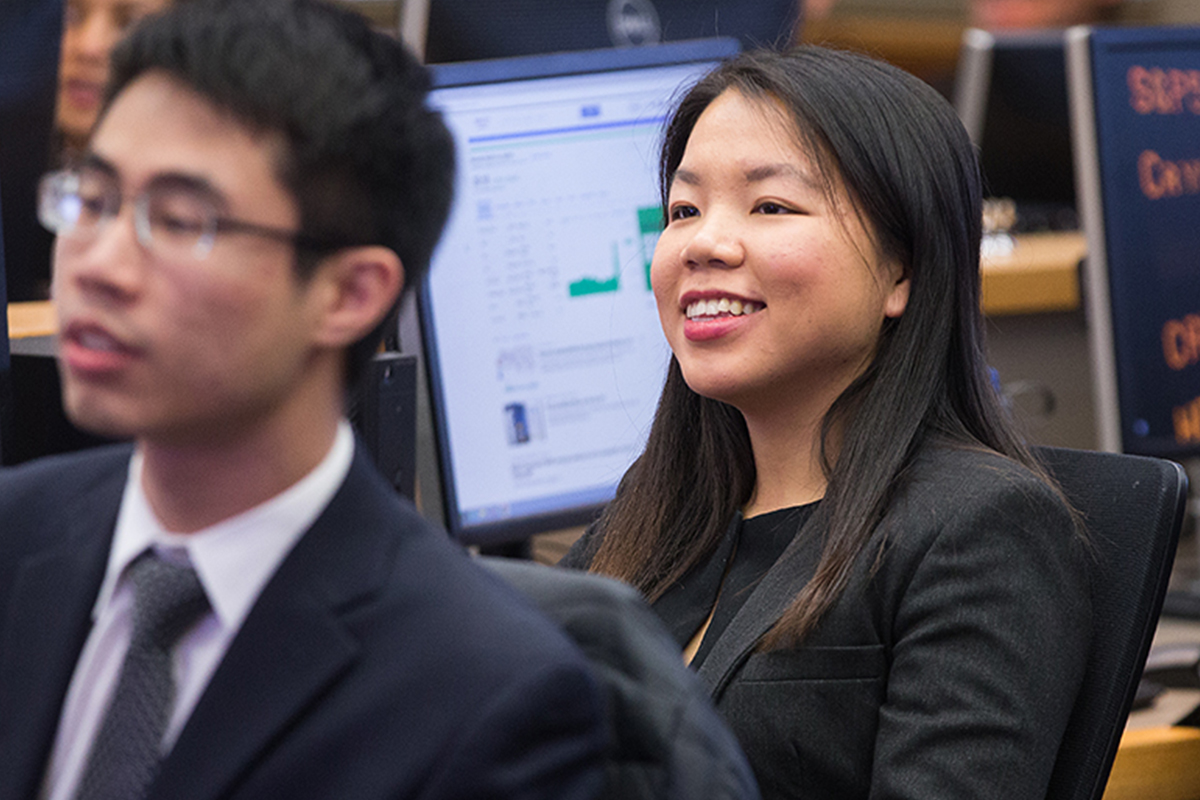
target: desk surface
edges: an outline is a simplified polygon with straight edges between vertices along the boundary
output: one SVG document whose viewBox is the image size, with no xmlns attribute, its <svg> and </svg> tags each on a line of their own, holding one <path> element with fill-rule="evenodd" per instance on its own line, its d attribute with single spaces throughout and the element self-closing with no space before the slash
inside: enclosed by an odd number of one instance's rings
<svg viewBox="0 0 1200 800">
<path fill-rule="evenodd" d="M 1013 238 L 1011 252 L 985 255 L 981 262 L 983 311 L 989 316 L 1070 311 L 1080 307 L 1078 264 L 1086 253 L 1086 239 L 1080 232 L 1023 234 Z"/>
<path fill-rule="evenodd" d="M 52 305 L 48 300 L 40 302 L 31 302 L 13 303 L 8 305 L 7 313 L 9 336 L 14 339 L 53 335 L 56 331 L 56 322 Z"/>
<path fill-rule="evenodd" d="M 52 305 L 49 301 L 8 304 L 7 319 L 11 352 L 15 355 L 53 356 L 55 352 L 55 338 L 57 331 L 57 323 Z"/>
</svg>

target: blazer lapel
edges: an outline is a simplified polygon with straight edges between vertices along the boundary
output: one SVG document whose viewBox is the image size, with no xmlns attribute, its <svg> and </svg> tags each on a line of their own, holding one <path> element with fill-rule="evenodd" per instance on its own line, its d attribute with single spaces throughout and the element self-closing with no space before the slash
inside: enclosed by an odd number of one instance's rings
<svg viewBox="0 0 1200 800">
<path fill-rule="evenodd" d="M 387 521 L 395 518 L 386 503 L 395 502 L 358 448 L 349 476 L 330 504 L 279 567 L 243 624 L 165 762 L 149 796 L 166 800 L 198 800 L 228 795 L 276 736 L 310 708 L 314 698 L 338 680 L 356 659 L 360 645 L 340 617 L 340 609 L 366 601 L 383 582 L 394 540 Z"/>
<path fill-rule="evenodd" d="M 714 701 L 718 700 L 736 671 L 751 654 L 761 638 L 775 623 L 814 573 L 821 548 L 821 531 L 824 516 L 819 509 L 811 515 L 777 561 L 768 571 L 721 635 L 698 670 L 698 674 L 708 687 Z"/>
<path fill-rule="evenodd" d="M 27 558 L 19 568 L 8 607 L 1 612 L 8 616 L 7 637 L 0 645 L 0 712 L 6 718 L 0 722 L 0 750 L 4 755 L 5 785 L 28 787 L 23 797 L 35 796 L 45 771 L 62 705 L 81 650 L 91 627 L 92 609 L 103 577 L 126 472 L 121 469 L 76 501 L 67 504 L 59 520 L 68 529 L 65 537 L 55 537 L 59 546 Z"/>
</svg>

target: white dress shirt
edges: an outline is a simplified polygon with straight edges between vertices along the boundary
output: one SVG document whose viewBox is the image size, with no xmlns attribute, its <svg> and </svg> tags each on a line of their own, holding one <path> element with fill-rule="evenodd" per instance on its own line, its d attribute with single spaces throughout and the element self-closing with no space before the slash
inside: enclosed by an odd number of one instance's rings
<svg viewBox="0 0 1200 800">
<path fill-rule="evenodd" d="M 189 535 L 165 531 L 150 506 L 141 485 L 142 459 L 138 451 L 132 456 L 105 575 L 93 612 L 93 625 L 74 672 L 61 713 L 41 796 L 47 800 L 71 800 L 82 776 L 92 744 L 116 686 L 132 633 L 133 585 L 123 575 L 125 568 L 147 548 L 154 548 L 162 558 L 193 565 L 213 609 L 175 645 L 174 672 L 177 691 L 162 746 L 163 753 L 170 750 L 230 644 L 265 585 L 297 541 L 323 511 L 348 474 L 355 444 L 348 422 L 340 422 L 332 447 L 317 467 L 279 495 L 247 511 Z"/>
</svg>

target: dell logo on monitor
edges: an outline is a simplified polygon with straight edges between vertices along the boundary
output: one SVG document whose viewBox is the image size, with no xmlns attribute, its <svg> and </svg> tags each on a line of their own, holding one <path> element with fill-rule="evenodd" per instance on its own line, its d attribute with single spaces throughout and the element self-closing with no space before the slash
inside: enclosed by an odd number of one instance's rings
<svg viewBox="0 0 1200 800">
<path fill-rule="evenodd" d="M 617 46 L 633 46 L 659 43 L 661 36 L 661 29 L 658 14 L 650 0 L 610 0 L 607 13 L 609 33 L 613 44 Z"/>
</svg>

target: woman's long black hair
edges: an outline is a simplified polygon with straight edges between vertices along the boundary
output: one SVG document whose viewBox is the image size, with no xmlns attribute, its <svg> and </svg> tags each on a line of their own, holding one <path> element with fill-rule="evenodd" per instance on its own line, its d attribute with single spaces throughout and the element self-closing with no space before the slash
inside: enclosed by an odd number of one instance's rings
<svg viewBox="0 0 1200 800">
<path fill-rule="evenodd" d="M 819 510 L 826 536 L 817 572 L 765 640 L 768 649 L 798 642 L 839 596 L 919 445 L 931 435 L 966 446 L 990 449 L 1010 457 L 1044 475 L 1004 413 L 985 364 L 980 296 L 981 183 L 975 150 L 952 108 L 932 88 L 901 70 L 857 54 L 804 45 L 787 53 L 753 52 L 740 55 L 700 80 L 682 99 L 667 129 L 660 159 L 660 185 L 664 203 L 693 128 L 703 111 L 722 93 L 735 90 L 749 99 L 779 103 L 789 115 L 799 142 L 812 157 L 830 196 L 840 184 L 873 235 L 880 254 L 904 265 L 911 284 L 905 313 L 884 323 L 873 362 L 837 399 L 823 421 L 821 455 L 829 484 Z M 745 422 L 737 409 L 691 391 L 673 357 L 645 451 L 629 471 L 599 523 L 604 534 L 591 569 L 625 579 L 653 600 L 715 547 L 735 513 L 749 500 L 755 485 L 754 458 Z M 832 430 L 839 432 L 836 453 L 829 447 Z"/>
</svg>

